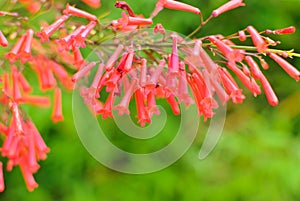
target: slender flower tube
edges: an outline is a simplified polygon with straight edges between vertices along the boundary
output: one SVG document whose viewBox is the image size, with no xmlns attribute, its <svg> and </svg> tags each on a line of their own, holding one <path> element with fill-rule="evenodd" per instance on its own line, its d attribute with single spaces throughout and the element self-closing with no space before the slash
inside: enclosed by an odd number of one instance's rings
<svg viewBox="0 0 300 201">
<path fill-rule="evenodd" d="M 131 70 L 132 68 L 133 61 L 134 57 L 134 49 L 131 47 L 130 46 L 127 54 L 127 57 L 123 67 L 120 69 L 124 72 L 127 72 Z"/>
<path fill-rule="evenodd" d="M 199 55 L 203 63 L 205 68 L 206 68 L 209 73 L 216 71 L 217 67 L 213 60 L 210 57 L 202 47 L 200 45 L 199 50 Z"/>
<path fill-rule="evenodd" d="M 6 47 L 8 44 L 8 42 L 6 38 L 0 29 L 0 44 L 2 47 Z"/>
<path fill-rule="evenodd" d="M 87 12 L 74 7 L 69 5 L 68 3 L 65 10 L 63 10 L 63 14 L 66 15 L 70 15 L 79 17 L 88 19 L 89 20 L 93 21 L 97 21 L 97 17 L 96 16 L 91 14 Z"/>
<path fill-rule="evenodd" d="M 17 69 L 13 69 L 12 72 L 13 89 L 13 97 L 16 102 L 19 102 L 17 101 L 21 100 L 22 97 L 21 92 L 19 85 L 18 78 L 18 74 Z"/>
<path fill-rule="evenodd" d="M 72 46 L 80 46 L 81 42 L 80 44 L 81 41 L 76 41 L 76 36 L 80 34 L 86 27 L 85 26 L 81 26 L 78 28 L 72 33 L 62 38 L 58 39 L 55 41 L 59 46 L 59 51 L 68 50 L 72 49 Z"/>
<path fill-rule="evenodd" d="M 9 63 L 13 63 L 18 60 L 19 54 L 20 52 L 24 42 L 26 39 L 26 34 L 24 34 L 17 42 L 10 52 L 5 55 L 5 59 L 6 58 L 11 62 Z"/>
<path fill-rule="evenodd" d="M 147 82 L 147 60 L 143 58 L 142 60 L 141 58 L 141 66 L 140 75 L 139 84 L 141 87 L 145 87 L 145 86 Z"/>
<path fill-rule="evenodd" d="M 30 30 L 27 30 L 26 36 L 26 40 L 24 41 L 20 55 L 20 57 L 21 63 L 25 63 L 26 61 L 31 60 L 31 50 L 32 42 L 34 31 L 32 29 L 28 29 Z"/>
<path fill-rule="evenodd" d="M 82 31 L 75 36 L 75 39 L 76 43 L 74 44 L 78 45 L 83 48 L 85 47 L 85 43 L 84 42 L 88 35 L 97 24 L 95 21 L 91 21 Z"/>
<path fill-rule="evenodd" d="M 82 67 L 78 72 L 73 75 L 71 80 L 73 81 L 71 82 L 76 82 L 87 74 L 96 64 L 96 62 L 91 62 L 85 66 Z"/>
<path fill-rule="evenodd" d="M 270 84 L 266 78 L 263 74 L 261 74 L 260 79 L 260 81 L 265 92 L 265 94 L 270 105 L 273 106 L 277 106 L 278 104 L 278 99 Z"/>
<path fill-rule="evenodd" d="M 61 26 L 62 26 L 62 25 L 69 17 L 67 15 L 63 15 L 52 24 L 42 30 L 36 34 L 39 38 L 40 37 L 42 43 L 45 42 L 49 41 L 49 37 Z"/>
<path fill-rule="evenodd" d="M 20 101 L 21 104 L 27 104 L 36 106 L 41 107 L 49 107 L 50 105 L 50 99 L 48 97 L 38 96 L 27 95 L 23 95 Z"/>
<path fill-rule="evenodd" d="M 106 63 L 105 67 L 106 71 L 110 71 L 113 67 L 116 62 L 117 61 L 120 54 L 124 48 L 125 47 L 122 44 L 118 45 L 118 46 L 115 51 L 110 57 Z"/>
<path fill-rule="evenodd" d="M 114 92 L 111 92 L 107 98 L 107 99 L 103 107 L 99 110 L 99 114 L 102 114 L 102 118 L 105 119 L 108 117 L 112 118 L 113 117 L 112 113 L 112 109 L 114 100 Z"/>
<path fill-rule="evenodd" d="M 4 180 L 3 171 L 3 165 L 1 161 L 0 163 L 0 192 L 3 192 L 5 188 Z"/>
<path fill-rule="evenodd" d="M 232 102 L 238 104 L 238 103 L 242 103 L 245 98 L 245 97 L 242 93 L 242 89 L 239 89 L 238 85 L 236 83 L 231 76 L 229 77 L 228 75 L 230 74 L 225 70 L 227 69 L 219 68 L 218 69 L 219 75 L 221 79 L 221 81 L 224 87 L 228 94 L 230 94 L 230 98 L 232 99 Z"/>
<path fill-rule="evenodd" d="M 72 47 L 72 48 L 74 56 L 74 62 L 73 64 L 78 68 L 76 69 L 80 69 L 85 62 L 80 51 L 79 47 L 75 46 Z"/>
<path fill-rule="evenodd" d="M 20 163 L 20 168 L 27 187 L 28 191 L 32 192 L 34 189 L 38 187 L 38 185 L 35 180 L 33 176 L 31 171 L 29 169 L 28 165 L 23 162 L 22 165 Z"/>
<path fill-rule="evenodd" d="M 64 118 L 62 112 L 62 97 L 61 90 L 60 88 L 56 88 L 54 91 L 54 104 L 51 119 L 52 117 L 53 122 L 56 123 L 64 120 Z"/>
<path fill-rule="evenodd" d="M 261 93 L 260 89 L 256 82 L 248 77 L 234 64 L 229 62 L 227 65 L 238 77 L 247 88 L 252 92 L 254 96 L 256 96 Z"/>
<path fill-rule="evenodd" d="M 119 104 L 115 106 L 115 109 L 118 110 L 120 116 L 124 114 L 124 113 L 129 115 L 130 113 L 128 107 L 129 107 L 129 103 L 133 94 L 134 94 L 134 90 L 136 86 L 137 82 L 137 81 L 134 77 L 129 87 L 126 91 L 122 99 Z"/>
<path fill-rule="evenodd" d="M 195 13 L 196 14 L 201 14 L 201 13 L 200 9 L 190 5 L 180 2 L 172 0 L 158 0 L 157 4 L 155 9 L 151 15 L 151 18 L 155 17 L 163 8 L 173 9 L 174 10 L 178 10 Z"/>
<path fill-rule="evenodd" d="M 230 0 L 230 1 L 226 3 L 220 7 L 214 10 L 211 15 L 212 17 L 216 17 L 223 13 L 236 8 L 241 6 L 245 6 L 245 3 L 243 3 L 243 0 Z"/>
<path fill-rule="evenodd" d="M 259 79 L 261 76 L 262 72 L 260 70 L 258 65 L 251 56 L 247 56 L 246 55 L 245 60 L 250 67 L 252 74 L 252 75 L 255 79 Z"/>
<path fill-rule="evenodd" d="M 293 66 L 281 57 L 274 53 L 270 53 L 268 54 L 270 58 L 271 58 L 282 67 L 282 69 L 286 71 L 289 75 L 297 81 L 299 81 L 300 77 L 300 72 Z"/>
<path fill-rule="evenodd" d="M 173 75 L 178 73 L 179 67 L 179 58 L 178 53 L 177 40 L 178 40 L 176 35 L 173 35 L 172 38 L 173 43 L 172 46 L 172 51 L 168 67 L 168 73 L 172 74 Z"/>
<path fill-rule="evenodd" d="M 151 118 L 150 120 L 149 114 L 146 109 L 144 101 L 144 95 L 141 89 L 139 89 L 135 91 L 135 95 L 136 105 L 138 116 L 137 114 L 138 122 L 143 128 L 146 124 L 147 123 L 151 123 Z"/>
<path fill-rule="evenodd" d="M 18 81 L 20 85 L 22 88 L 22 90 L 26 93 L 28 93 L 32 91 L 32 88 L 22 73 L 19 73 L 18 76 Z"/>
<path fill-rule="evenodd" d="M 166 98 L 168 99 L 166 99 L 169 104 L 170 105 L 172 110 L 175 115 L 179 115 L 180 114 L 180 110 L 177 100 L 176 100 L 174 95 L 170 95 L 170 96 Z"/>
<path fill-rule="evenodd" d="M 265 52 L 267 49 L 267 44 L 257 31 L 253 26 L 249 26 L 248 25 L 247 30 L 250 34 L 253 42 L 255 46 L 256 47 L 258 52 L 261 53 Z"/>
<path fill-rule="evenodd" d="M 244 56 L 240 55 L 241 53 L 233 49 L 222 41 L 217 38 L 213 36 L 209 36 L 208 38 L 222 53 L 230 62 L 241 61 L 241 57 L 242 59 L 243 57 Z"/>
</svg>

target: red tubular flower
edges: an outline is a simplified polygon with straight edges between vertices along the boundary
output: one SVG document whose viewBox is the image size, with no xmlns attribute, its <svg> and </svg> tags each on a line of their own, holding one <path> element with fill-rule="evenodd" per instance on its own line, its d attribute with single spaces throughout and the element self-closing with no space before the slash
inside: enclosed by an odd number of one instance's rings
<svg viewBox="0 0 300 201">
<path fill-rule="evenodd" d="M 0 192 L 3 192 L 5 188 L 4 180 L 3 171 L 3 165 L 1 161 L 0 163 Z"/>
<path fill-rule="evenodd" d="M 232 99 L 232 102 L 236 104 L 241 103 L 244 101 L 242 100 L 246 98 L 245 97 L 242 93 L 242 89 L 240 89 L 234 80 L 226 70 L 227 69 L 219 68 L 218 69 L 219 75 L 221 79 L 221 81 L 224 87 L 228 94 L 230 94 L 230 98 Z"/>
<path fill-rule="evenodd" d="M 118 69 L 124 72 L 127 72 L 131 70 L 132 68 L 133 61 L 134 57 L 134 51 L 132 47 L 129 47 L 129 48 L 126 59 L 124 65 L 120 68 Z"/>
<path fill-rule="evenodd" d="M 173 75 L 178 73 L 179 67 L 179 59 L 178 52 L 177 41 L 177 37 L 176 35 L 172 35 L 173 44 L 172 45 L 172 51 L 168 67 L 168 73 L 172 74 Z"/>
<path fill-rule="evenodd" d="M 216 64 L 214 62 L 206 52 L 200 45 L 199 47 L 199 54 L 200 58 L 202 61 L 204 66 L 207 70 L 210 74 L 210 72 L 214 72 L 217 68 Z"/>
<path fill-rule="evenodd" d="M 93 8 L 95 8 L 95 9 L 100 7 L 101 5 L 101 1 L 99 0 L 82 0 L 84 3 Z"/>
<path fill-rule="evenodd" d="M 256 82 L 248 77 L 233 63 L 228 62 L 227 65 L 238 77 L 247 88 L 252 92 L 254 96 L 256 96 L 261 93 L 260 89 Z"/>
<path fill-rule="evenodd" d="M 38 187 L 38 185 L 35 180 L 33 176 L 31 170 L 30 172 L 29 168 L 25 162 L 24 161 L 21 165 L 20 163 L 20 168 L 27 187 L 28 191 L 32 192 L 34 189 Z"/>
<path fill-rule="evenodd" d="M 111 70 L 118 59 L 118 58 L 124 47 L 124 46 L 120 44 L 119 46 L 118 44 L 118 46 L 114 52 L 110 57 L 106 63 L 105 67 L 106 71 L 110 71 Z"/>
<path fill-rule="evenodd" d="M 117 21 L 123 25 L 121 26 L 140 26 L 151 25 L 153 23 L 152 20 L 153 19 L 149 19 L 140 17 L 133 17 L 127 16 L 125 12 L 122 12 L 122 18 Z"/>
<path fill-rule="evenodd" d="M 18 73 L 16 68 L 13 68 L 12 71 L 13 91 L 13 97 L 14 101 L 19 102 L 17 101 L 21 100 L 22 97 L 21 92 L 19 85 L 18 78 Z"/>
<path fill-rule="evenodd" d="M 100 114 L 102 114 L 102 118 L 105 119 L 108 117 L 112 118 L 113 117 L 112 113 L 112 109 L 114 100 L 114 92 L 111 92 L 107 98 L 105 103 L 103 107 L 97 112 Z"/>
<path fill-rule="evenodd" d="M 223 13 L 236 8 L 241 6 L 245 6 L 245 3 L 243 3 L 243 0 L 230 0 L 230 1 L 226 3 L 212 12 L 211 16 L 214 17 L 216 17 Z"/>
<path fill-rule="evenodd" d="M 129 103 L 134 92 L 135 86 L 136 88 L 137 81 L 134 77 L 129 87 L 125 92 L 125 93 L 122 99 L 119 104 L 115 106 L 115 109 L 118 110 L 120 116 L 124 114 L 124 113 L 129 115 L 130 113 L 128 107 L 129 107 Z"/>
<path fill-rule="evenodd" d="M 267 49 L 267 44 L 257 31 L 253 26 L 249 26 L 248 25 L 247 30 L 250 34 L 253 42 L 256 47 L 258 52 L 261 53 L 265 52 Z"/>
<path fill-rule="evenodd" d="M 251 73 L 247 65 L 246 65 L 242 63 L 242 69 L 245 75 L 249 77 L 251 76 Z"/>
<path fill-rule="evenodd" d="M 139 84 L 141 87 L 145 87 L 145 86 L 147 82 L 147 60 L 143 58 L 142 60 L 141 58 L 141 64 L 140 75 Z"/>
<path fill-rule="evenodd" d="M 161 74 L 166 63 L 164 59 L 160 60 L 159 64 L 156 69 L 151 76 L 149 84 L 155 86 L 156 86 L 159 78 Z"/>
<path fill-rule="evenodd" d="M 75 68 L 80 69 L 85 62 L 80 51 L 79 47 L 75 46 L 74 45 L 72 49 L 74 56 L 74 62 L 73 64 L 77 67 Z"/>
<path fill-rule="evenodd" d="M 147 96 L 147 110 L 149 114 L 150 119 L 151 118 L 153 114 L 159 115 L 160 114 L 160 110 L 158 108 L 156 104 L 155 93 L 155 92 L 156 91 L 153 90 L 149 91 L 149 92 Z"/>
<path fill-rule="evenodd" d="M 51 117 L 53 122 L 56 123 L 64 120 L 64 118 L 62 112 L 62 97 L 61 90 L 60 88 L 56 88 L 54 91 L 54 101 L 52 115 Z"/>
<path fill-rule="evenodd" d="M 97 23 L 95 21 L 91 21 L 85 28 L 84 30 L 83 30 L 75 36 L 75 39 L 76 43 L 74 44 L 78 45 L 83 48 L 86 46 L 84 42 L 88 35 L 96 25 Z"/>
<path fill-rule="evenodd" d="M 91 14 L 87 12 L 74 7 L 69 5 L 68 3 L 65 10 L 63 10 L 63 14 L 66 15 L 70 15 L 79 17 L 88 19 L 89 20 L 93 21 L 97 21 L 97 17 L 96 16 Z"/>
<path fill-rule="evenodd" d="M 21 86 L 23 91 L 26 93 L 28 93 L 32 91 L 32 89 L 30 85 L 22 73 L 19 73 L 18 76 L 18 81 L 20 85 Z"/>
<path fill-rule="evenodd" d="M 174 95 L 170 95 L 170 96 L 166 98 L 167 101 L 171 107 L 172 110 L 175 115 L 179 115 L 180 113 L 180 109 L 178 104 L 176 100 Z"/>
<path fill-rule="evenodd" d="M 45 42 L 49 41 L 49 37 L 61 26 L 62 26 L 62 25 L 69 17 L 66 15 L 64 15 L 62 16 L 53 23 L 47 27 L 43 29 L 39 32 L 36 33 L 37 36 L 40 37 L 42 43 Z"/>
<path fill-rule="evenodd" d="M 233 49 L 226 44 L 224 42 L 213 36 L 209 36 L 208 38 L 212 43 L 216 45 L 216 46 L 222 53 L 230 62 L 241 61 L 241 60 L 243 57 L 239 51 Z"/>
<path fill-rule="evenodd" d="M 201 13 L 200 9 L 190 5 L 180 2 L 172 0 L 158 0 L 157 4 L 155 9 L 151 15 L 151 19 L 152 18 L 158 14 L 163 8 L 173 9 L 174 10 L 178 10 L 195 13 L 196 14 L 201 14 Z"/>
<path fill-rule="evenodd" d="M 27 30 L 26 37 L 26 41 L 25 39 L 24 43 L 22 47 L 22 50 L 20 54 L 21 63 L 25 63 L 26 61 L 31 60 L 31 50 L 32 42 L 34 31 L 32 29 L 28 29 L 30 30 Z"/>
<path fill-rule="evenodd" d="M 299 81 L 300 77 L 300 72 L 293 66 L 281 57 L 274 53 L 268 53 L 269 57 L 271 58 L 282 67 L 282 69 L 286 71 L 289 75 L 297 81 Z"/>
<path fill-rule="evenodd" d="M 129 16 L 134 17 L 136 16 L 131 8 L 126 2 L 122 1 L 118 1 L 115 3 L 115 7 L 117 8 L 121 8 L 122 10 L 126 10 L 128 12 Z"/>
<path fill-rule="evenodd" d="M 247 37 L 244 31 L 242 31 L 242 30 L 238 32 L 239 39 L 240 41 L 244 41 L 248 38 Z"/>
<path fill-rule="evenodd" d="M 295 33 L 296 29 L 294 26 L 289 26 L 291 27 L 287 27 L 285 28 L 272 31 L 273 30 L 266 30 L 265 33 L 268 34 L 276 34 L 280 35 L 287 34 L 291 34 Z"/>
<path fill-rule="evenodd" d="M 72 33 L 62 38 L 58 39 L 55 41 L 59 46 L 59 51 L 68 50 L 72 49 L 73 46 L 80 46 L 82 41 L 76 41 L 76 36 L 80 34 L 86 27 L 85 26 L 81 26 L 78 28 Z"/>
<path fill-rule="evenodd" d="M 206 70 L 202 70 L 203 76 L 207 77 L 210 80 L 208 80 L 218 96 L 223 104 L 225 104 L 229 99 L 230 98 L 224 89 L 221 85 L 221 83 L 217 80 L 219 80 L 219 76 L 218 79 L 213 78 Z"/>
<path fill-rule="evenodd" d="M 0 45 L 4 47 L 6 47 L 8 44 L 8 42 L 6 38 L 0 29 Z"/>
<path fill-rule="evenodd" d="M 246 55 L 245 60 L 250 67 L 252 74 L 252 75 L 255 79 L 259 79 L 261 76 L 262 72 L 260 70 L 258 65 L 251 56 L 247 56 Z"/>
<path fill-rule="evenodd" d="M 71 82 L 76 82 L 87 74 L 92 68 L 96 66 L 96 62 L 91 62 L 85 66 L 82 67 L 78 72 L 73 75 L 71 79 L 73 81 Z"/>
<path fill-rule="evenodd" d="M 9 63 L 14 63 L 18 59 L 20 51 L 21 51 L 21 48 L 26 38 L 26 37 L 25 33 L 18 41 L 9 53 L 8 53 L 4 56 L 11 62 Z"/>
<path fill-rule="evenodd" d="M 193 102 L 189 94 L 187 82 L 186 76 L 186 72 L 185 70 L 181 70 L 179 76 L 178 93 L 178 97 L 179 103 L 184 102 L 186 106 L 188 106 L 193 103 Z M 184 64 L 182 61 L 180 65 L 184 65 Z"/>
<path fill-rule="evenodd" d="M 145 106 L 144 99 L 144 95 L 141 89 L 139 89 L 135 91 L 135 95 L 136 105 L 138 116 L 137 114 L 138 122 L 143 128 L 146 124 L 147 123 L 151 123 L 151 118 L 150 120 L 149 114 Z"/>
<path fill-rule="evenodd" d="M 49 107 L 50 105 L 50 101 L 48 97 L 39 96 L 35 96 L 23 95 L 21 99 L 20 103 L 32 105 L 42 107 Z"/>
<path fill-rule="evenodd" d="M 260 79 L 260 81 L 265 92 L 265 94 L 270 105 L 273 106 L 277 106 L 278 104 L 278 99 L 270 84 L 266 78 L 263 74 L 261 74 Z"/>
</svg>

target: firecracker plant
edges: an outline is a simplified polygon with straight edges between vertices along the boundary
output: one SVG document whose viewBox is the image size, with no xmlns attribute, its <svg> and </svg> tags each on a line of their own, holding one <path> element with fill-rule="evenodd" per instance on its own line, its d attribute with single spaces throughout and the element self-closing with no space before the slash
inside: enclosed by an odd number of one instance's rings
<svg viewBox="0 0 300 201">
<path fill-rule="evenodd" d="M 120 18 L 107 22 L 73 5 L 67 4 L 58 12 L 56 21 L 41 24 L 39 30 L 21 25 L 37 13 L 55 6 L 56 2 L 44 0 L 8 0 L 0 14 L 2 21 L 0 29 L 0 48 L 6 53 L 1 55 L 0 85 L 1 111 L 0 121 L 1 155 L 7 158 L 6 164 L 0 163 L 0 191 L 4 191 L 3 169 L 10 171 L 16 166 L 20 168 L 28 190 L 33 191 L 38 185 L 33 176 L 39 169 L 39 161 L 46 159 L 49 149 L 35 125 L 22 109 L 23 105 L 27 104 L 39 107 L 52 107 L 52 122 L 63 121 L 62 106 L 62 88 L 73 90 L 76 83 L 88 76 L 92 78 L 89 84 L 79 88 L 80 93 L 87 105 L 94 114 L 103 118 L 112 117 L 112 111 L 116 110 L 121 115 L 130 113 L 129 104 L 132 100 L 136 104 L 137 122 L 142 126 L 150 124 L 152 115 L 159 115 L 159 110 L 156 104 L 156 99 L 165 99 L 176 116 L 180 114 L 180 102 L 185 105 L 196 104 L 199 115 L 203 115 L 205 120 L 212 117 L 219 105 L 231 101 L 237 104 L 242 103 L 245 98 L 243 91 L 245 87 L 255 96 L 264 93 L 270 105 L 275 106 L 279 103 L 276 95 L 263 72 L 270 67 L 264 58 L 268 57 L 273 60 L 289 75 L 298 82 L 300 78 L 299 70 L 286 61 L 286 57 L 299 57 L 295 52 L 276 49 L 278 42 L 271 39 L 272 35 L 285 34 L 292 34 L 296 31 L 293 26 L 276 30 L 258 30 L 251 25 L 228 36 L 218 35 L 208 35 L 201 38 L 193 37 L 199 30 L 212 19 L 228 11 L 246 4 L 241 0 L 231 0 L 212 11 L 208 18 L 204 18 L 199 8 L 174 0 L 158 0 L 154 10 L 148 17 L 135 13 L 127 3 L 122 1 L 115 2 L 116 11 L 121 11 Z M 189 12 L 199 16 L 200 24 L 190 35 L 184 36 L 165 30 L 162 24 L 153 24 L 152 19 L 158 16 L 163 9 L 171 9 L 175 12 Z M 38 80 L 40 91 L 52 93 L 52 97 L 34 95 L 33 87 L 23 73 L 26 68 L 31 68 Z M 90 61 L 83 57 L 80 51 L 84 48 L 96 48 L 100 60 Z M 96 9 L 101 5 L 100 0 L 81 0 Z M 23 16 L 15 10 L 27 9 L 28 16 Z M 117 96 L 121 99 L 118 103 L 114 103 Z M 254 45 L 243 45 L 245 41 Z M 120 90 L 125 91 L 120 98 Z M 80 22 L 75 18 L 84 18 Z"/>
</svg>

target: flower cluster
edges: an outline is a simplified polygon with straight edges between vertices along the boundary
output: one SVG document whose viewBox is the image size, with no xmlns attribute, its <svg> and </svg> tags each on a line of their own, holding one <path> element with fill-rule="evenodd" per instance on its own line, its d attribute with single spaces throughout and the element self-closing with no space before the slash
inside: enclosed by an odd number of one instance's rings
<svg viewBox="0 0 300 201">
<path fill-rule="evenodd" d="M 126 2 L 117 1 L 114 6 L 123 10 L 120 18 L 113 20 L 108 24 L 102 24 L 96 16 L 68 4 L 52 24 L 42 26 L 41 30 L 37 32 L 33 29 L 25 29 L 16 33 L 0 33 L 0 45 L 9 51 L 1 58 L 4 68 L 0 73 L 1 83 L 0 103 L 4 109 L 0 119 L 0 132 L 3 137 L 3 143 L 0 150 L 3 157 L 9 158 L 5 168 L 10 171 L 16 164 L 20 167 L 28 189 L 32 191 L 37 185 L 32 175 L 39 169 L 38 161 L 45 159 L 49 150 L 34 124 L 21 108 L 22 104 L 28 104 L 45 107 L 52 105 L 52 122 L 58 122 L 64 119 L 62 111 L 62 89 L 72 90 L 77 82 L 82 97 L 85 103 L 95 115 L 100 115 L 104 118 L 113 116 L 113 110 L 118 111 L 119 115 L 130 114 L 130 102 L 135 101 L 138 123 L 143 127 L 151 122 L 151 116 L 161 114 L 156 103 L 156 99 L 165 99 L 175 115 L 179 115 L 181 102 L 187 107 L 191 104 L 196 104 L 199 113 L 205 119 L 212 118 L 216 109 L 230 100 L 237 104 L 242 103 L 245 98 L 243 90 L 238 83 L 242 83 L 254 96 L 261 94 L 263 90 L 270 105 L 274 106 L 278 105 L 278 99 L 270 84 L 262 72 L 270 67 L 265 60 L 266 56 L 275 61 L 288 74 L 298 82 L 300 78 L 300 72 L 285 60 L 286 57 L 300 56 L 295 52 L 273 49 L 278 44 L 265 35 L 280 34 L 291 34 L 295 32 L 294 26 L 276 30 L 257 31 L 252 25 L 229 36 L 217 35 L 211 35 L 200 38 L 192 38 L 194 34 L 213 18 L 217 17 L 225 12 L 241 6 L 245 6 L 244 0 L 231 0 L 213 11 L 205 21 L 199 8 L 175 0 L 158 0 L 154 9 L 149 18 L 136 14 Z M 201 22 L 198 28 L 187 37 L 165 30 L 162 24 L 153 25 L 153 19 L 164 9 L 169 9 L 192 13 L 199 16 Z M 40 91 L 51 91 L 53 95 L 52 101 L 48 96 L 41 96 L 33 95 L 34 87 L 28 82 L 27 77 L 24 73 L 24 68 L 31 68 L 38 78 Z M 95 52 L 99 56 L 99 60 L 90 60 L 82 56 L 81 49 L 86 47 L 95 48 Z M 18 18 L 20 14 L 7 11 L 0 11 L 0 17 Z M 0 161 L 0 191 L 4 191 L 3 165 Z M 87 4 L 95 8 L 101 5 L 100 0 L 82 0 Z M 15 35 L 16 43 L 5 38 L 9 35 Z M 252 42 L 253 46 L 241 45 L 244 41 Z M 27 1 L 21 1 L 31 12 Z M 38 5 L 43 8 L 43 3 L 37 0 Z M 79 23 L 75 18 L 83 18 Z M 82 79 L 84 84 L 80 84 Z M 120 101 L 116 103 L 118 97 Z"/>
</svg>

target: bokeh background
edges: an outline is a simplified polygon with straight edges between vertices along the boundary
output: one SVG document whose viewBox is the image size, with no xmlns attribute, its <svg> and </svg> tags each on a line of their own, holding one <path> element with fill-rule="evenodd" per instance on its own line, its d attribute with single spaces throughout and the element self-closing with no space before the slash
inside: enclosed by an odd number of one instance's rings
<svg viewBox="0 0 300 201">
<path fill-rule="evenodd" d="M 0 200 L 11 201 L 91 201 L 99 200 L 108 201 L 133 201 L 137 200 L 150 201 L 256 201 L 268 200 L 277 201 L 296 201 L 300 199 L 300 85 L 291 78 L 277 65 L 269 60 L 271 66 L 270 71 L 264 72 L 277 93 L 280 100 L 279 106 L 274 108 L 268 105 L 264 95 L 254 98 L 248 92 L 246 101 L 241 105 L 229 104 L 225 128 L 221 138 L 213 152 L 203 160 L 198 160 L 198 154 L 207 130 L 209 123 L 201 123 L 197 138 L 187 153 L 173 165 L 159 172 L 143 175 L 129 175 L 116 172 L 105 167 L 92 158 L 81 143 L 75 129 L 72 114 L 72 94 L 65 91 L 63 102 L 65 119 L 64 123 L 52 124 L 49 117 L 51 113 L 50 109 L 38 109 L 29 107 L 25 108 L 42 134 L 51 150 L 46 161 L 41 161 L 41 169 L 34 175 L 40 187 L 31 193 L 27 191 L 19 169 L 15 168 L 12 172 L 5 172 L 6 189 L 4 193 L 0 194 Z M 300 52 L 300 0 L 245 0 L 246 6 L 226 13 L 213 20 L 198 33 L 198 37 L 210 34 L 222 33 L 228 35 L 249 25 L 255 26 L 258 30 L 273 29 L 295 25 L 299 30 L 295 34 L 288 36 L 280 36 L 274 37 L 283 42 L 278 46 L 283 49 L 293 49 Z M 154 20 L 163 24 L 166 29 L 174 30 L 187 35 L 197 26 L 198 17 L 191 14 L 178 11 L 165 10 Z M 144 149 L 143 141 L 133 141 L 124 137 L 111 120 L 100 121 L 112 142 L 126 150 L 141 152 L 149 150 L 152 145 L 146 144 L 150 148 Z M 122 11 L 114 8 L 115 1 L 107 0 L 102 0 L 102 7 L 96 10 L 89 8 L 82 1 L 67 1 L 100 16 L 106 12 L 107 18 L 114 19 L 119 18 Z M 225 0 L 182 0 L 201 9 L 205 17 L 209 16 L 212 10 L 227 1 Z M 126 0 L 137 13 L 141 13 L 148 17 L 157 1 L 152 0 Z M 162 132 L 160 139 L 161 147 L 172 138 L 172 125 Z M 42 20 L 53 21 L 54 17 L 46 13 Z M 300 68 L 300 58 L 289 61 Z M 41 19 L 36 19 L 37 26 Z"/>
</svg>

